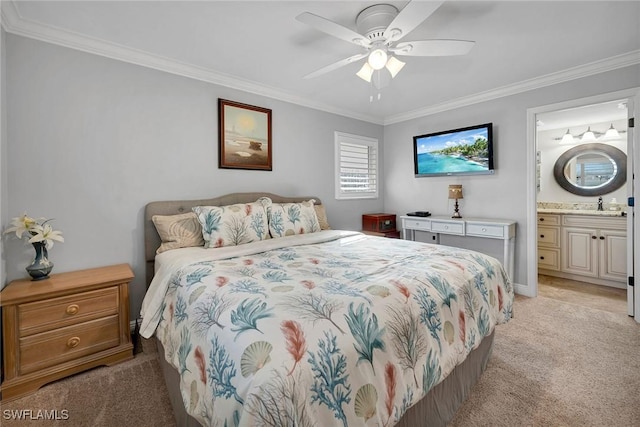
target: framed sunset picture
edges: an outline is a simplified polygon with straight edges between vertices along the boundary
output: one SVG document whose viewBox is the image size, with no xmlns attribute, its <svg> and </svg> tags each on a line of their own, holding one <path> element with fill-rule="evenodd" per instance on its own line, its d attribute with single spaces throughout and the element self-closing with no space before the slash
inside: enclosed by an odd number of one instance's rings
<svg viewBox="0 0 640 427">
<path fill-rule="evenodd" d="M 222 99 L 218 99 L 219 119 L 219 168 L 225 168 L 259 170 L 272 171 L 272 143 L 271 120 L 271 110 L 263 108 Z"/>
</svg>

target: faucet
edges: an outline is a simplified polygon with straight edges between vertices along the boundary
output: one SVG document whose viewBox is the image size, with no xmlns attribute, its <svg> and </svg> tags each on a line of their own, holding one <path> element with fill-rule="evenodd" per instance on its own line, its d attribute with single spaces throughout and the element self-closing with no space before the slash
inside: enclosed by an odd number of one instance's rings
<svg viewBox="0 0 640 427">
<path fill-rule="evenodd" d="M 602 197 L 600 197 L 598 198 L 597 209 L 599 211 L 603 211 L 603 202 Z"/>
</svg>

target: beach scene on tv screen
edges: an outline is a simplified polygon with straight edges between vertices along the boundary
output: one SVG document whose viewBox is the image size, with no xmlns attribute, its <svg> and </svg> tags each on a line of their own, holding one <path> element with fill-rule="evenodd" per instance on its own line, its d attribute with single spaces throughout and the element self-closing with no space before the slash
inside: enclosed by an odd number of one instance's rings
<svg viewBox="0 0 640 427">
<path fill-rule="evenodd" d="M 417 174 L 444 173 L 489 171 L 488 128 L 483 128 L 474 129 L 416 138 L 417 168 Z"/>
</svg>

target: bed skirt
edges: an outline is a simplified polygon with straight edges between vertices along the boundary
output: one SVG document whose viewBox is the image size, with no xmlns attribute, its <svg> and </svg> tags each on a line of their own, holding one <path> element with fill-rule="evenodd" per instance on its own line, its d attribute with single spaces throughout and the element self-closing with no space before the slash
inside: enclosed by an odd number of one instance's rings
<svg viewBox="0 0 640 427">
<path fill-rule="evenodd" d="M 458 408 L 467 398 L 473 386 L 478 380 L 485 369 L 492 352 L 495 332 L 485 337 L 478 347 L 470 353 L 464 362 L 456 367 L 447 378 L 437 385 L 419 402 L 408 410 L 395 427 L 429 427 L 444 426 L 452 420 Z M 157 340 L 159 357 L 173 410 L 177 426 L 182 427 L 201 427 L 200 423 L 186 412 L 179 387 L 179 372 L 164 359 L 165 350 L 161 342 Z"/>
</svg>

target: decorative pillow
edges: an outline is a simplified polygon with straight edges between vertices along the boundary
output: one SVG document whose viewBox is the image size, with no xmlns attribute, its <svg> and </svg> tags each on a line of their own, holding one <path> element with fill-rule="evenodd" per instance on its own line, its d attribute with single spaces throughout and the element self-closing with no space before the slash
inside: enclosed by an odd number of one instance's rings
<svg viewBox="0 0 640 427">
<path fill-rule="evenodd" d="M 269 233 L 267 208 L 272 204 L 271 199 L 264 197 L 252 203 L 238 204 L 223 206 L 202 206 L 194 207 L 193 211 L 202 227 L 202 235 L 204 239 L 206 248 L 241 245 L 270 238 Z"/>
<path fill-rule="evenodd" d="M 311 233 L 320 231 L 320 227 L 314 206 L 315 200 L 311 200 L 298 203 L 273 203 L 268 210 L 269 216 L 269 231 L 272 237 L 280 237 L 298 234 Z"/>
<path fill-rule="evenodd" d="M 330 230 L 331 228 L 328 222 L 328 220 L 326 212 L 324 205 L 314 205 L 314 208 L 318 219 L 319 225 L 321 230 Z"/>
<path fill-rule="evenodd" d="M 157 215 L 152 216 L 152 220 L 160 237 L 162 242 L 156 253 L 159 254 L 165 251 L 179 248 L 204 246 L 204 240 L 202 234 L 202 228 L 194 212 L 189 213 L 165 216 Z"/>
</svg>

